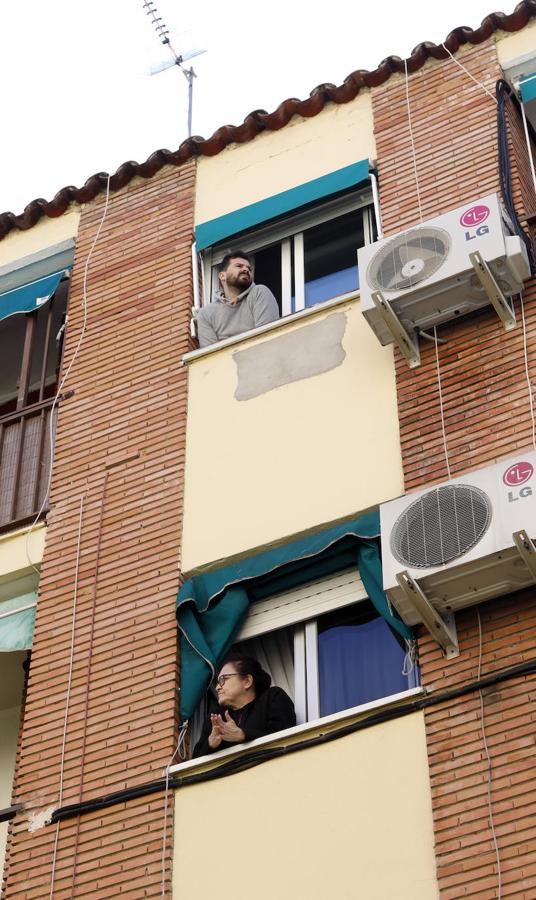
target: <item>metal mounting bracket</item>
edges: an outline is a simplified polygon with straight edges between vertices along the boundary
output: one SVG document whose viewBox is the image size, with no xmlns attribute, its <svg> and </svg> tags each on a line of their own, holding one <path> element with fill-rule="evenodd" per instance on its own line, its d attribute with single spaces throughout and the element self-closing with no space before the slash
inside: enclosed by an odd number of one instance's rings
<svg viewBox="0 0 536 900">
<path fill-rule="evenodd" d="M 506 331 L 512 330 L 516 325 L 515 314 L 513 309 L 501 290 L 490 268 L 487 263 L 482 257 L 479 251 L 469 253 L 469 258 L 478 279 L 481 285 L 502 322 Z"/>
<path fill-rule="evenodd" d="M 526 531 L 525 530 L 521 530 L 513 533 L 513 540 L 518 551 L 530 572 L 534 580 L 536 581 L 536 547 Z"/>
<path fill-rule="evenodd" d="M 404 593 L 405 598 L 418 615 L 429 632 L 440 645 L 446 658 L 450 659 L 459 656 L 459 649 L 454 617 L 451 613 L 446 617 L 441 616 L 431 604 L 420 587 L 406 570 L 395 575 L 397 582 Z"/>
<path fill-rule="evenodd" d="M 408 364 L 409 368 L 414 368 L 420 365 L 420 353 L 417 339 L 412 338 L 400 321 L 389 302 L 380 291 L 372 293 L 371 297 L 376 308 L 383 321 Z"/>
</svg>

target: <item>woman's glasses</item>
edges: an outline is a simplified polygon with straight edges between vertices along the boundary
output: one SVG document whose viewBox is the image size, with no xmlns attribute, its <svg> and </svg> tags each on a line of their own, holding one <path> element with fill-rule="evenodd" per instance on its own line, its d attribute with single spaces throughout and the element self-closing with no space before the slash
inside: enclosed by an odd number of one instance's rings
<svg viewBox="0 0 536 900">
<path fill-rule="evenodd" d="M 240 677 L 245 677 L 238 673 L 228 673 L 230 674 L 221 675 L 217 677 L 216 682 L 220 687 L 224 687 L 225 681 L 229 678 L 237 676 Z"/>
</svg>

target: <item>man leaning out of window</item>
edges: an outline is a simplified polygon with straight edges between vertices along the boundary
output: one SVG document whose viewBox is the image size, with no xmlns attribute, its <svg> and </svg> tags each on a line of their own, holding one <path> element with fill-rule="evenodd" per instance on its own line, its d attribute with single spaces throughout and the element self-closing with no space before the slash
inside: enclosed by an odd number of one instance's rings
<svg viewBox="0 0 536 900">
<path fill-rule="evenodd" d="M 245 332 L 278 319 L 279 311 L 276 299 L 267 286 L 254 284 L 252 277 L 252 261 L 249 255 L 239 250 L 227 252 L 218 268 L 219 287 L 211 303 L 201 308 L 196 316 L 198 340 L 201 348 Z"/>
</svg>

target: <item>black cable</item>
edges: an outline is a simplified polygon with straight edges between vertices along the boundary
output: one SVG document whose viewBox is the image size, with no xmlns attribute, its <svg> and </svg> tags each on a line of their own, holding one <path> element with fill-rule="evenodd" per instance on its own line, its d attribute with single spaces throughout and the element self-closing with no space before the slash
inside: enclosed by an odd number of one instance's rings
<svg viewBox="0 0 536 900">
<path fill-rule="evenodd" d="M 520 224 L 513 198 L 510 157 L 508 138 L 508 129 L 506 105 L 508 98 L 517 104 L 517 98 L 507 82 L 501 79 L 496 84 L 497 114 L 497 131 L 499 175 L 502 199 L 515 231 L 522 240 L 526 248 L 532 274 L 536 274 L 536 265 L 531 240 Z"/>
<path fill-rule="evenodd" d="M 422 696 L 401 705 L 379 711 L 350 724 L 332 729 L 327 724 L 327 731 L 298 742 L 265 749 L 261 748 L 252 750 L 242 757 L 232 759 L 211 770 L 195 774 L 169 778 L 169 788 L 177 789 L 198 783 L 210 781 L 243 771 L 269 760 L 332 741 L 376 725 L 381 724 L 495 685 L 514 678 L 536 673 L 536 658 L 493 674 L 486 677 L 435 695 Z M 109 794 L 105 796 L 58 808 L 52 813 L 51 822 L 54 823 L 77 816 L 83 813 L 101 810 L 129 800 L 164 791 L 166 784 L 165 777 L 157 780 Z"/>
</svg>

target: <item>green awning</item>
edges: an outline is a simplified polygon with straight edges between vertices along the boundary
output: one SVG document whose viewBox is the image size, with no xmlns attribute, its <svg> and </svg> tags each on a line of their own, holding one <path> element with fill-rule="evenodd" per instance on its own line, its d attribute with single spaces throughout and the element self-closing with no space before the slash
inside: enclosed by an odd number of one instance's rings
<svg viewBox="0 0 536 900">
<path fill-rule="evenodd" d="M 536 73 L 534 73 L 525 77 L 520 80 L 520 91 L 523 102 L 526 103 L 536 98 Z"/>
<path fill-rule="evenodd" d="M 181 638 L 180 712 L 182 720 L 190 718 L 207 688 L 217 668 L 229 650 L 247 614 L 250 603 L 355 565 L 358 569 L 365 588 L 376 609 L 394 630 L 406 640 L 414 639 L 413 632 L 392 610 L 383 590 L 379 540 L 379 516 L 376 512 L 250 557 L 233 565 L 223 567 L 192 578 L 183 585 L 177 596 L 177 615 Z"/>
<path fill-rule="evenodd" d="M 30 649 L 32 645 L 35 617 L 35 611 L 37 596 L 36 591 L 0 602 L 0 652 L 9 652 Z"/>
<path fill-rule="evenodd" d="M 369 159 L 364 159 L 360 161 L 277 194 L 200 224 L 195 227 L 196 247 L 198 251 L 239 233 L 329 196 L 356 186 L 369 178 Z"/>
<path fill-rule="evenodd" d="M 0 321 L 12 315 L 22 313 L 29 313 L 39 308 L 49 300 L 55 292 L 63 275 L 64 269 L 45 277 L 0 294 Z"/>
</svg>

